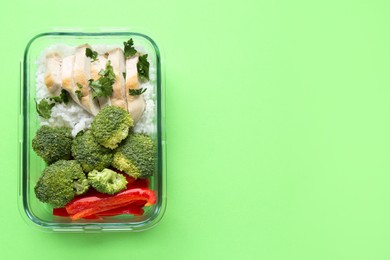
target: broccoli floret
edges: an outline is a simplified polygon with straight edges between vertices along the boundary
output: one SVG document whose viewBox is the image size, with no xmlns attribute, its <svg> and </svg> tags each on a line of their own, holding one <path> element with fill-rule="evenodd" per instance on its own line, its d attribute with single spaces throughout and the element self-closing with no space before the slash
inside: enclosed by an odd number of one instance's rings
<svg viewBox="0 0 390 260">
<path fill-rule="evenodd" d="M 90 130 L 79 133 L 73 141 L 71 150 L 74 158 L 78 161 L 85 172 L 89 172 L 93 170 L 102 170 L 110 165 L 112 161 L 113 157 L 113 152 L 109 149 L 102 146 L 98 143 L 96 141 Z"/>
<path fill-rule="evenodd" d="M 91 186 L 101 193 L 114 194 L 119 192 L 125 189 L 127 184 L 127 182 L 126 177 L 121 174 L 119 174 L 114 171 L 110 169 L 102 169 L 104 170 L 100 172 L 96 170 L 91 171 L 93 172 L 88 173 L 88 180 Z"/>
<path fill-rule="evenodd" d="M 106 106 L 97 114 L 93 121 L 91 126 L 91 130 L 97 142 L 103 146 L 108 148 L 113 149 L 117 148 L 119 143 L 126 138 L 129 132 L 129 128 L 133 126 L 133 121 L 129 113 L 125 110 L 119 107 L 113 106 Z"/>
<path fill-rule="evenodd" d="M 71 153 L 71 146 L 73 138 L 71 134 L 70 128 L 64 127 L 58 127 L 42 126 L 37 132 L 32 142 L 32 147 L 35 152 L 48 164 L 53 163 L 61 159 L 70 159 Z"/>
<path fill-rule="evenodd" d="M 142 134 L 137 134 L 131 133 L 126 139 L 117 150 L 115 154 L 113 159 L 112 166 L 122 171 L 135 178 L 151 176 L 154 172 L 156 160 L 156 148 L 154 143 L 150 137 Z"/>
<path fill-rule="evenodd" d="M 41 201 L 51 204 L 54 207 L 63 207 L 74 198 L 74 196 L 85 193 L 89 187 L 88 181 L 80 165 L 74 160 L 59 160 L 45 168 L 36 185 L 34 190 L 37 198 Z"/>
</svg>

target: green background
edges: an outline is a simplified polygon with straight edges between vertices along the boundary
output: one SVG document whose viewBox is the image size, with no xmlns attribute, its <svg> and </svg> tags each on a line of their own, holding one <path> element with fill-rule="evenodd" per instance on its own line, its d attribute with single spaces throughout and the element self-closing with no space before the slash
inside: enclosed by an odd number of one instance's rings
<svg viewBox="0 0 390 260">
<path fill-rule="evenodd" d="M 389 72 L 390 66 L 390 2 L 385 0 L 271 1 L 172 1 L 104 1 L 100 2 L 78 1 L 28 1 L 14 0 L 1 3 L 1 86 L 0 119 L 1 124 L 0 155 L 1 186 L 0 206 L 0 258 L 5 259 L 150 259 L 280 259 L 287 260 L 390 259 L 390 82 Z M 165 51 L 166 61 L 168 158 L 168 208 L 162 220 L 154 229 L 140 233 L 80 234 L 56 234 L 40 232 L 26 224 L 19 215 L 17 204 L 17 96 L 19 84 L 19 62 L 27 35 L 40 27 L 141 27 L 154 32 Z"/>
</svg>

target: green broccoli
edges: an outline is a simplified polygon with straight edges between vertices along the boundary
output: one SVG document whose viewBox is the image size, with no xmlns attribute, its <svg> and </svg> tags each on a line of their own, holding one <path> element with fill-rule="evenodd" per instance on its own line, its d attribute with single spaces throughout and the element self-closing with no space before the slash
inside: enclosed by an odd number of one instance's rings
<svg viewBox="0 0 390 260">
<path fill-rule="evenodd" d="M 71 146 L 73 138 L 71 134 L 70 128 L 64 127 L 58 127 L 42 126 L 37 132 L 32 142 L 32 147 L 35 152 L 48 164 L 53 163 L 61 159 L 70 159 L 71 153 Z"/>
<path fill-rule="evenodd" d="M 59 160 L 45 168 L 36 185 L 34 190 L 37 198 L 41 201 L 51 204 L 54 207 L 63 207 L 74 198 L 74 196 L 85 193 L 89 187 L 88 181 L 80 165 L 74 160 Z"/>
<path fill-rule="evenodd" d="M 102 170 L 110 165 L 112 161 L 113 157 L 113 152 L 109 149 L 102 146 L 98 143 L 96 141 L 90 130 L 79 133 L 73 141 L 71 150 L 74 158 L 78 161 L 85 172 L 89 172 L 93 170 Z"/>
<path fill-rule="evenodd" d="M 100 172 L 96 170 L 92 170 L 94 171 L 88 173 L 88 180 L 91 186 L 101 193 L 112 194 L 118 193 L 126 188 L 127 182 L 126 178 L 124 175 L 117 173 L 114 171 L 110 169 L 102 169 L 104 170 Z"/>
<path fill-rule="evenodd" d="M 91 126 L 91 130 L 97 142 L 103 146 L 111 149 L 115 149 L 122 140 L 126 138 L 129 132 L 129 128 L 133 126 L 133 121 L 129 113 L 125 110 L 119 107 L 113 106 L 106 106 L 97 114 L 93 121 Z"/>
<path fill-rule="evenodd" d="M 112 166 L 122 171 L 135 178 L 151 176 L 154 172 L 156 161 L 156 148 L 154 143 L 151 138 L 145 135 L 141 134 L 137 134 L 131 133 L 126 139 L 120 147 L 119 147 L 114 155 Z"/>
</svg>

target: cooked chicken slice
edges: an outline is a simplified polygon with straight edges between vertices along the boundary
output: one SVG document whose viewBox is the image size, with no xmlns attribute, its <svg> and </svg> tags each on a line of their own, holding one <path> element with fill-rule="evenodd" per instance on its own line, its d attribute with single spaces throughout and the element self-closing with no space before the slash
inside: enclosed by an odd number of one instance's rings
<svg viewBox="0 0 390 260">
<path fill-rule="evenodd" d="M 145 109 L 146 104 L 144 98 L 142 94 L 137 96 L 130 95 L 129 92 L 130 89 L 138 89 L 139 87 L 138 77 L 137 64 L 138 60 L 138 56 L 134 56 L 126 60 L 126 90 L 128 110 L 132 117 L 135 123 L 138 122 L 142 115 Z"/>
<path fill-rule="evenodd" d="M 80 89 L 82 98 L 80 100 L 82 106 L 91 114 L 95 115 L 99 112 L 100 108 L 97 100 L 93 99 L 92 90 L 89 86 L 90 72 L 90 66 L 91 62 L 90 58 L 86 56 L 86 48 L 91 48 L 87 43 L 76 48 L 75 55 L 75 60 L 73 70 L 73 78 L 77 87 L 79 83 L 83 87 Z"/>
<path fill-rule="evenodd" d="M 94 81 L 100 78 L 99 72 L 102 70 L 105 70 L 107 61 L 107 59 L 106 57 L 102 55 L 98 55 L 97 60 L 91 63 L 90 73 L 91 75 L 91 79 L 95 80 Z M 110 97 L 98 97 L 100 108 L 102 108 L 108 105 L 111 105 L 111 101 Z"/>
<path fill-rule="evenodd" d="M 73 68 L 75 57 L 76 56 L 72 55 L 64 58 L 62 62 L 61 72 L 62 84 L 63 89 L 65 89 L 76 103 L 81 106 L 80 101 L 77 95 L 77 87 L 74 82 L 73 77 Z"/>
<path fill-rule="evenodd" d="M 44 81 L 45 84 L 50 93 L 54 95 L 58 95 L 61 89 L 61 58 L 59 54 L 55 52 L 46 55 L 46 71 Z"/>
<path fill-rule="evenodd" d="M 117 48 L 110 51 L 109 54 L 108 58 L 111 62 L 115 76 L 115 82 L 113 85 L 113 93 L 111 97 L 111 103 L 112 105 L 120 107 L 126 110 L 127 110 L 127 106 L 125 88 L 125 81 L 123 75 L 125 71 L 125 64 L 124 55 L 123 51 L 119 48 Z"/>
</svg>

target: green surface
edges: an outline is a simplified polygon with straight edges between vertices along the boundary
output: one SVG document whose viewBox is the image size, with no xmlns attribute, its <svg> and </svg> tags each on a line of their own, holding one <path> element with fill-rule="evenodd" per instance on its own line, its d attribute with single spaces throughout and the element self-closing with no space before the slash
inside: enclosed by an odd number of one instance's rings
<svg viewBox="0 0 390 260">
<path fill-rule="evenodd" d="M 1 134 L 7 137 L 0 140 L 0 169 L 2 177 L 0 255 L 2 259 L 96 259 L 218 259 L 345 260 L 390 259 L 390 76 L 389 1 L 372 0 L 326 1 L 227 1 L 211 3 L 204 0 L 190 2 L 176 1 L 111 1 L 99 4 L 90 2 L 23 1 L 15 0 L 2 3 L 0 21 L 2 25 L 1 48 L 2 101 L 0 107 Z M 168 149 L 168 205 L 166 213 L 160 224 L 153 229 L 142 233 L 78 234 L 54 234 L 38 232 L 22 221 L 17 208 L 17 183 L 16 106 L 19 81 L 19 61 L 27 34 L 38 28 L 51 26 L 76 27 L 82 26 L 105 27 L 139 26 L 155 32 L 164 48 L 166 56 Z"/>
</svg>

